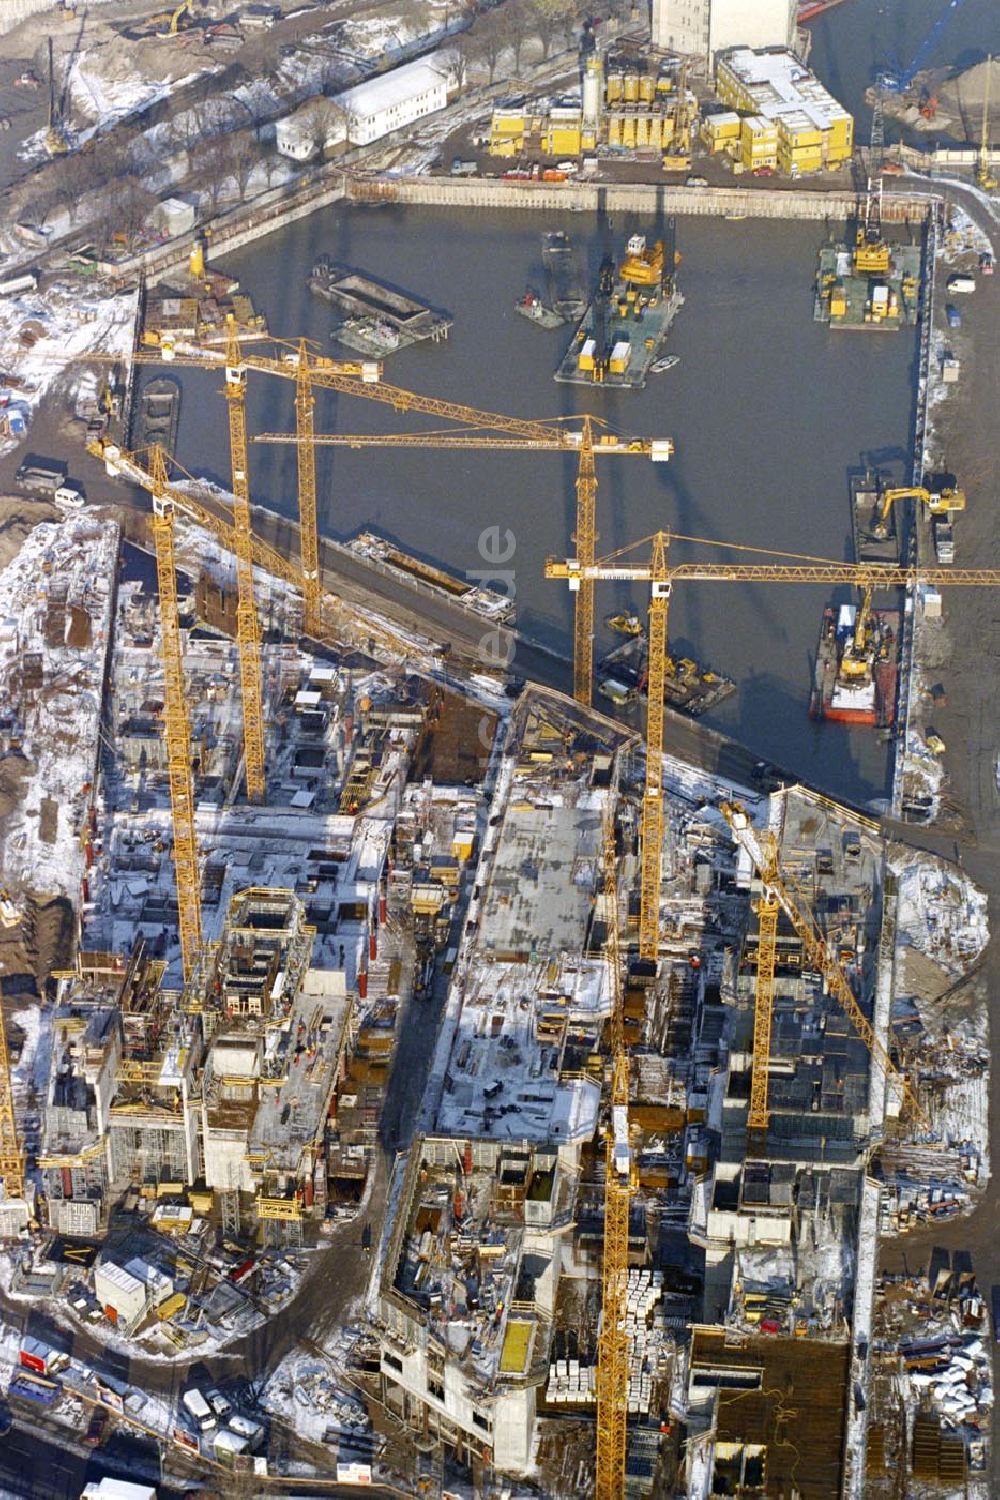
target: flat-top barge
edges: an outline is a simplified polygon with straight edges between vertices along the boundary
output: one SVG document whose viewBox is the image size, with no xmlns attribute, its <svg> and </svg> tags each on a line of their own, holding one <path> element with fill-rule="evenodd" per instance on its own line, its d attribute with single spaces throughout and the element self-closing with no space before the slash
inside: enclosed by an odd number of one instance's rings
<svg viewBox="0 0 1000 1500">
<path fill-rule="evenodd" d="M 602 384 L 621 389 L 642 389 L 683 299 L 675 284 L 674 220 L 669 220 L 665 239 L 648 246 L 644 235 L 634 235 L 628 240 L 625 256 L 617 267 L 609 258 L 601 268 L 597 292 L 582 319 L 555 376 L 556 381 L 585 384 Z"/>
<path fill-rule="evenodd" d="M 852 476 L 850 482 L 852 531 L 855 562 L 874 562 L 895 566 L 899 561 L 900 541 L 896 520 L 895 506 L 883 506 L 884 485 L 878 471 L 868 468 L 863 475 Z"/>
<path fill-rule="evenodd" d="M 733 680 L 709 669 L 690 658 L 671 657 L 669 665 L 664 695 L 664 702 L 670 707 L 691 717 L 699 717 L 715 707 L 736 690 Z M 648 679 L 646 638 L 644 632 L 637 634 L 630 632 L 630 638 L 609 652 L 601 661 L 597 675 L 597 691 L 621 708 L 645 699 Z"/>
<path fill-rule="evenodd" d="M 561 231 L 552 231 L 542 235 L 542 257 L 549 285 L 549 301 L 554 311 L 565 321 L 575 321 L 583 315 L 586 307 L 586 298 L 576 255 L 568 235 Z"/>
<path fill-rule="evenodd" d="M 346 544 L 350 551 L 374 564 L 381 571 L 392 574 L 412 585 L 428 589 L 495 623 L 506 624 L 514 617 L 514 603 L 505 595 L 484 585 L 476 585 L 406 552 L 382 536 L 367 530 L 361 532 Z"/>
<path fill-rule="evenodd" d="M 447 338 L 453 320 L 412 297 L 351 269 L 335 265 L 324 255 L 316 260 L 308 284 L 313 292 L 331 303 L 347 316 L 331 335 L 339 342 L 363 354 L 381 357 L 422 340 L 438 341 Z"/>
<path fill-rule="evenodd" d="M 901 615 L 898 609 L 871 609 L 868 642 L 869 670 L 853 676 L 845 672 L 845 659 L 850 661 L 859 613 L 858 605 L 844 604 L 825 608 L 818 644 L 809 709 L 810 718 L 885 729 L 890 727 L 895 720 L 901 632 Z"/>
</svg>

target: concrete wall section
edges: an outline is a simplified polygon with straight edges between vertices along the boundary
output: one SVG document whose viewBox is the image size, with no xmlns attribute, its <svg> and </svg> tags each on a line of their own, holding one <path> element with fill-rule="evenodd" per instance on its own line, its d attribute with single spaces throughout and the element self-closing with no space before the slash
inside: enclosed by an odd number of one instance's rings
<svg viewBox="0 0 1000 1500">
<path fill-rule="evenodd" d="M 53 0 L 3 0 L 0 4 L 0 35 L 10 32 L 22 22 L 44 11 L 55 11 L 56 7 Z"/>
</svg>

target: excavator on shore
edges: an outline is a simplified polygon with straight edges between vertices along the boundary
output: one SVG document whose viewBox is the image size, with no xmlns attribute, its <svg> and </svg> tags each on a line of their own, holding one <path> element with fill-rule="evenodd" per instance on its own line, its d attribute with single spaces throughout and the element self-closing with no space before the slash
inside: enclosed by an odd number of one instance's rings
<svg viewBox="0 0 1000 1500">
<path fill-rule="evenodd" d="M 932 491 L 922 486 L 891 488 L 882 491 L 872 531 L 876 538 L 883 539 L 889 535 L 889 522 L 893 505 L 902 500 L 913 499 L 925 505 L 929 514 L 933 516 L 940 516 L 962 511 L 966 508 L 966 492 L 957 488 L 943 488 L 937 491 Z"/>
</svg>

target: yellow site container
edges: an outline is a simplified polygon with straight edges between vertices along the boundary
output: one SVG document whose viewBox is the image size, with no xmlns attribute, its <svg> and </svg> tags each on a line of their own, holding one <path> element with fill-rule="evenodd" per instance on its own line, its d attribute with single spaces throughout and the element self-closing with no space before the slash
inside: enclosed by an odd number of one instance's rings
<svg viewBox="0 0 1000 1500">
<path fill-rule="evenodd" d="M 202 1189 L 190 1188 L 187 1195 L 190 1205 L 196 1214 L 203 1215 L 210 1213 L 213 1205 L 214 1195 L 212 1189 Z"/>
<path fill-rule="evenodd" d="M 489 150 L 492 155 L 509 156 L 517 154 L 524 148 L 525 122 L 523 114 L 516 115 L 494 112 L 491 123 Z"/>
<path fill-rule="evenodd" d="M 637 73 L 625 73 L 624 82 L 624 97 L 627 102 L 633 103 L 638 101 L 639 95 L 639 77 Z"/>
<path fill-rule="evenodd" d="M 656 91 L 657 95 L 662 96 L 670 94 L 673 90 L 674 84 L 672 76 L 668 74 L 661 73 L 656 81 Z"/>
<path fill-rule="evenodd" d="M 636 144 L 638 148 L 643 148 L 647 146 L 649 142 L 649 116 L 645 115 L 639 115 L 636 120 Z"/>
<path fill-rule="evenodd" d="M 626 116 L 623 120 L 622 142 L 625 147 L 630 149 L 634 149 L 636 144 L 636 120 L 635 116 Z"/>
<path fill-rule="evenodd" d="M 838 287 L 831 295 L 830 304 L 830 309 L 831 317 L 845 317 L 847 310 L 846 298 L 842 287 Z"/>
<path fill-rule="evenodd" d="M 587 338 L 583 344 L 578 357 L 578 367 L 581 372 L 593 372 L 595 365 L 595 352 L 596 346 L 594 340 Z"/>
<path fill-rule="evenodd" d="M 560 157 L 578 155 L 581 150 L 581 129 L 579 125 L 566 125 L 561 124 L 550 126 L 546 144 L 546 148 L 549 154 Z"/>
<path fill-rule="evenodd" d="M 611 145 L 620 145 L 622 141 L 622 116 L 615 114 L 608 116 L 608 143 Z"/>
<path fill-rule="evenodd" d="M 662 148 L 663 142 L 663 118 L 659 115 L 653 115 L 649 117 L 650 126 L 649 141 L 650 147 Z"/>
<path fill-rule="evenodd" d="M 613 347 L 609 360 L 609 368 L 612 374 L 624 374 L 628 367 L 631 355 L 631 349 L 628 341 L 622 341 Z"/>
<path fill-rule="evenodd" d="M 651 103 L 655 97 L 656 87 L 656 82 L 650 75 L 642 75 L 639 81 L 639 97 L 644 102 Z"/>
<path fill-rule="evenodd" d="M 186 1297 L 180 1293 L 174 1293 L 156 1308 L 156 1316 L 159 1321 L 164 1322 L 170 1320 L 182 1311 L 186 1305 Z"/>
<path fill-rule="evenodd" d="M 596 149 L 598 143 L 597 130 L 592 126 L 586 126 L 582 128 L 581 137 L 581 150 L 585 152 L 589 152 Z"/>
<path fill-rule="evenodd" d="M 624 79 L 622 73 L 612 73 L 607 76 L 606 97 L 608 106 L 617 102 L 623 97 Z"/>
</svg>

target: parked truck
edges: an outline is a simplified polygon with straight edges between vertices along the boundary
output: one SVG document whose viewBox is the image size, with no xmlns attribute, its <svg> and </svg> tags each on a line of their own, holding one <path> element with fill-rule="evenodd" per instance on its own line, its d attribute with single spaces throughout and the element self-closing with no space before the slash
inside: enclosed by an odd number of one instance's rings
<svg viewBox="0 0 1000 1500">
<path fill-rule="evenodd" d="M 16 470 L 15 480 L 19 487 L 33 493 L 41 494 L 53 499 L 57 491 L 66 485 L 67 469 L 65 465 L 52 460 L 28 459 Z"/>
<path fill-rule="evenodd" d="M 939 564 L 951 564 L 954 560 L 954 532 L 952 524 L 948 521 L 943 519 L 936 519 L 933 524 L 933 539 L 936 558 Z"/>
<path fill-rule="evenodd" d="M 202 1392 L 194 1386 L 182 1395 L 182 1403 L 188 1415 L 199 1432 L 208 1432 L 214 1430 L 217 1425 L 217 1420 Z"/>
</svg>

